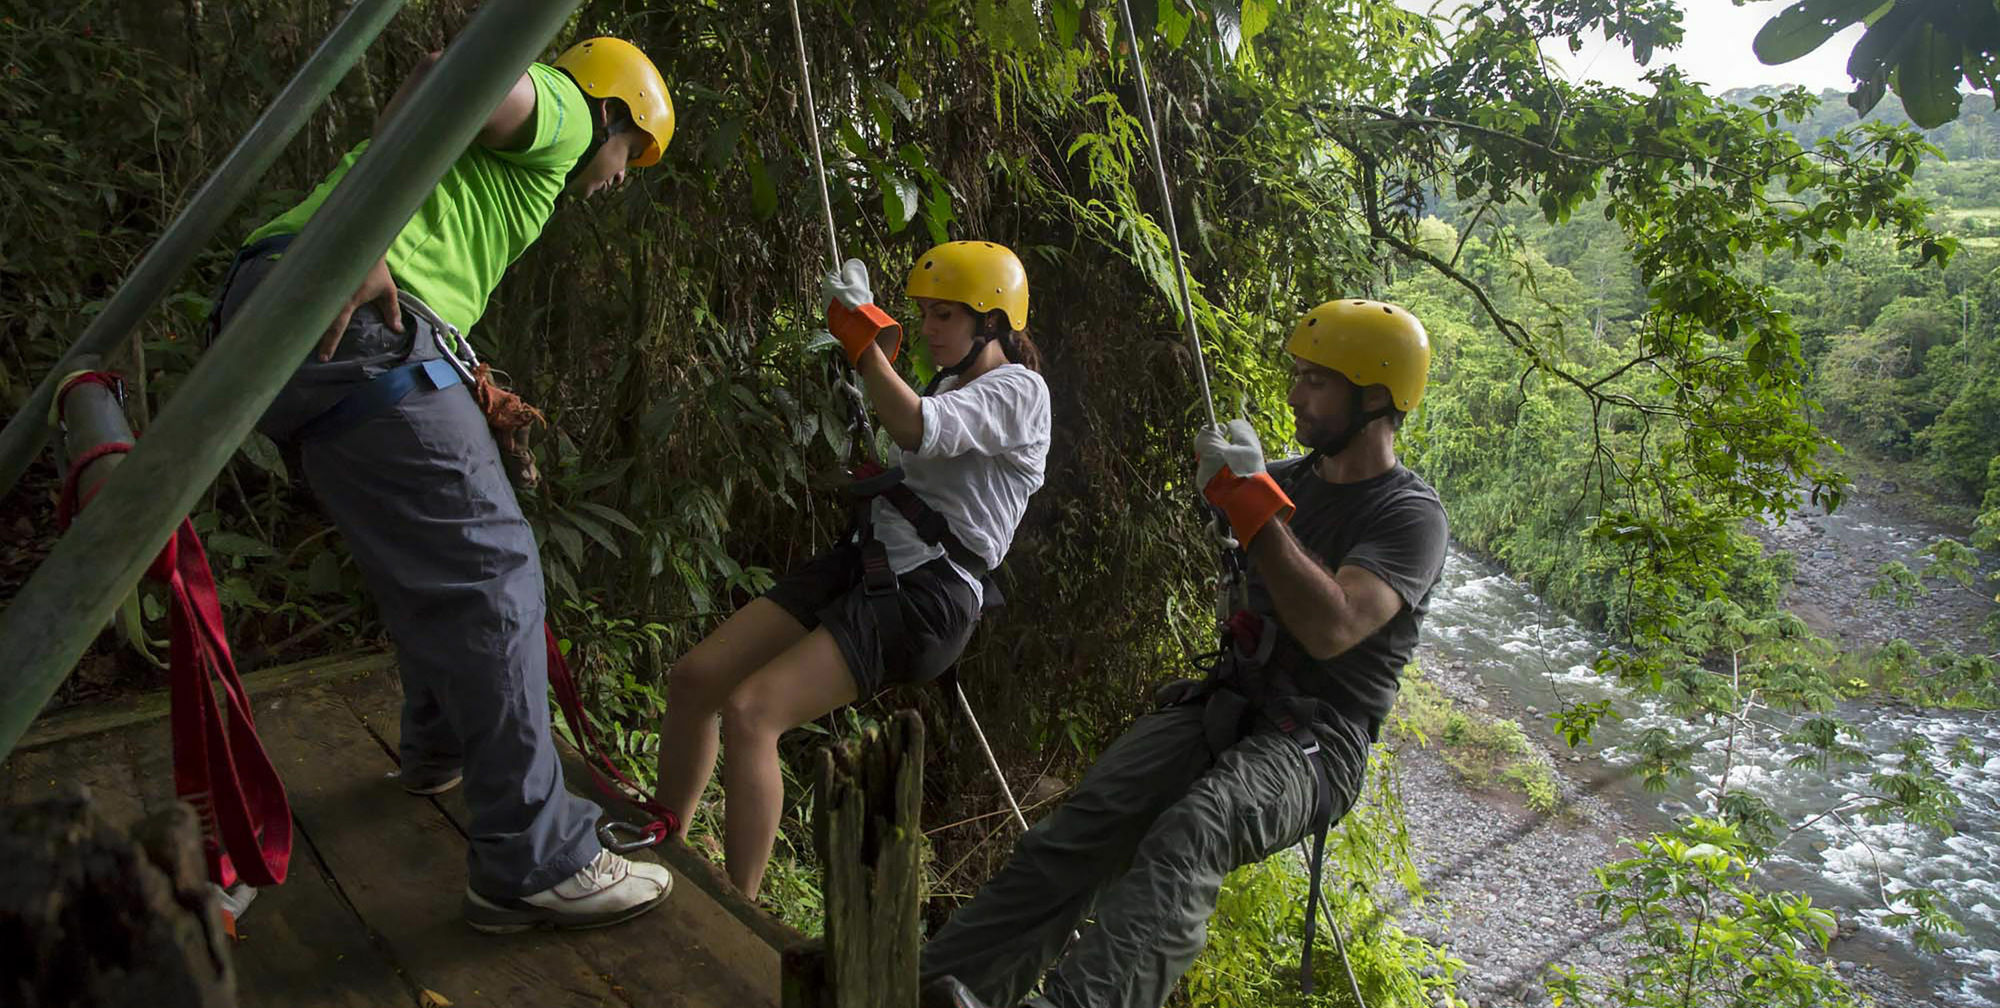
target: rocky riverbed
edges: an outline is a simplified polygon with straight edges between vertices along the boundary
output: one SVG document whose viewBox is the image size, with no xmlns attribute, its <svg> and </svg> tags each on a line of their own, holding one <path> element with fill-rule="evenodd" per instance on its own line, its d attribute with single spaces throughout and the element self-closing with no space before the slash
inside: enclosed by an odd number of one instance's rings
<svg viewBox="0 0 2000 1008">
<path fill-rule="evenodd" d="M 1485 714 L 1521 720 L 1531 739 L 1545 748 L 1556 767 L 1564 810 L 1550 816 L 1530 810 L 1516 793 L 1467 789 L 1435 750 L 1405 743 L 1397 748 L 1403 799 L 1415 855 L 1433 903 L 1404 915 L 1404 928 L 1443 945 L 1468 965 L 1457 987 L 1472 1008 L 1536 1008 L 1550 1004 L 1544 984 L 1548 967 L 1561 965 L 1600 975 L 1614 975 L 1633 952 L 1633 934 L 1600 917 L 1592 905 L 1594 869 L 1632 853 L 1619 839 L 1644 835 L 1651 827 L 1623 801 L 1603 794 L 1607 768 L 1600 759 L 1573 755 L 1545 726 L 1539 711 L 1488 698 L 1479 678 L 1462 664 L 1427 662 L 1426 675 L 1456 701 Z M 1904 964 L 1873 964 L 1878 950 L 1849 946 L 1857 930 L 1846 920 L 1830 955 L 1841 975 L 1885 1008 L 1918 1008 L 1935 1004 Z"/>
<path fill-rule="evenodd" d="M 1552 761 L 1564 800 L 1562 811 L 1549 816 L 1528 809 L 1518 793 L 1468 788 L 1434 749 L 1399 743 L 1399 768 L 1412 841 L 1433 902 L 1401 913 L 1403 926 L 1443 944 L 1467 964 L 1459 992 L 1479 1008 L 1547 1005 L 1547 967 L 1563 965 L 1613 975 L 1633 951 L 1632 936 L 1601 919 L 1591 904 L 1594 868 L 1630 854 L 1619 838 L 1641 836 L 1686 806 L 1637 793 L 1598 752 L 1570 752 L 1547 727 L 1546 706 L 1533 690 L 1497 686 L 1489 669 L 1500 660 L 1531 660 L 1547 668 L 1550 680 L 1581 678 L 1597 643 L 1580 627 L 1510 609 L 1527 590 L 1500 574 L 1464 569 L 1474 562 L 1455 557 L 1420 656 L 1427 677 L 1460 705 L 1486 715 L 1516 719 Z M 1758 534 L 1768 548 L 1790 550 L 1796 556 L 1796 578 L 1786 603 L 1821 634 L 1859 649 L 1897 637 L 1967 648 L 1983 645 L 1978 626 L 1992 604 L 1958 588 L 1938 588 L 1918 606 L 1904 607 L 1867 597 L 1882 562 L 1902 558 L 1948 531 L 1901 516 L 1879 486 L 1859 487 L 1837 515 L 1810 513 Z M 1828 954 L 1838 972 L 1879 1005 L 1896 1007 L 1938 1004 L 1935 986 L 1950 981 L 1926 972 L 1883 931 L 1861 928 L 1854 914 L 1841 910 L 1841 933 Z M 1449 605 L 1480 608 L 1475 625 L 1442 610 Z"/>
</svg>

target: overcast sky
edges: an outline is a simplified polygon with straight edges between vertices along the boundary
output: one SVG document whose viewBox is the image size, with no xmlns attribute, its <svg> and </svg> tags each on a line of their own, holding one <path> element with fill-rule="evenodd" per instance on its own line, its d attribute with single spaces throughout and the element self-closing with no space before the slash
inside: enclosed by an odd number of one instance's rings
<svg viewBox="0 0 2000 1008">
<path fill-rule="evenodd" d="M 1693 79 L 1708 85 L 1711 91 L 1765 84 L 1800 84 L 1816 90 L 1829 87 L 1845 90 L 1852 85 L 1844 69 L 1847 56 L 1864 28 L 1852 25 L 1808 56 L 1781 66 L 1765 66 L 1751 52 L 1751 43 L 1759 29 L 1792 0 L 1761 0 L 1738 7 L 1729 0 L 1680 0 L 1685 37 L 1679 49 L 1655 52 L 1651 66 L 1675 62 Z M 1564 39 L 1544 44 L 1544 49 L 1556 63 L 1574 77 L 1593 79 L 1629 88 L 1643 89 L 1639 77 L 1644 71 L 1618 43 L 1590 37 L 1580 53 L 1572 55 Z M 1431 0 L 1398 0 L 1404 7 L 1422 10 L 1449 10 L 1457 6 L 1456 0 L 1441 0 L 1434 8 Z"/>
</svg>

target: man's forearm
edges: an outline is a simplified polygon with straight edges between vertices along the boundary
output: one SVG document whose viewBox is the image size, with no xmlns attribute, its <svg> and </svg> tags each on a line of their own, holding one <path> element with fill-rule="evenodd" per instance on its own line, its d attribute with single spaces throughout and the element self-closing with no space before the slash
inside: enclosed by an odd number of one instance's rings
<svg viewBox="0 0 2000 1008">
<path fill-rule="evenodd" d="M 1347 593 L 1328 570 L 1302 546 L 1287 524 L 1273 520 L 1252 540 L 1248 551 L 1268 590 L 1282 625 L 1315 658 L 1329 658 L 1343 650 L 1338 631 L 1349 608 Z"/>
</svg>

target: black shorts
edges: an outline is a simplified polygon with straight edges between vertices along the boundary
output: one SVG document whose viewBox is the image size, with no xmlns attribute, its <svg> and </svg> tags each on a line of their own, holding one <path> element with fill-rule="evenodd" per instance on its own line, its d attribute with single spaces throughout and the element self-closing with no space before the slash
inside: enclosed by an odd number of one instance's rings
<svg viewBox="0 0 2000 1008">
<path fill-rule="evenodd" d="M 877 624 L 876 605 L 862 587 L 861 551 L 857 545 L 841 544 L 816 556 L 781 578 L 765 596 L 810 630 L 822 626 L 829 631 L 850 668 L 860 697 L 867 697 L 890 685 L 925 683 L 946 671 L 960 656 L 979 618 L 979 601 L 974 590 L 946 559 L 938 558 L 899 576 L 898 602 L 903 621 L 901 640 L 885 640 Z M 886 670 L 885 656 L 901 656 L 900 671 L 893 674 Z"/>
</svg>

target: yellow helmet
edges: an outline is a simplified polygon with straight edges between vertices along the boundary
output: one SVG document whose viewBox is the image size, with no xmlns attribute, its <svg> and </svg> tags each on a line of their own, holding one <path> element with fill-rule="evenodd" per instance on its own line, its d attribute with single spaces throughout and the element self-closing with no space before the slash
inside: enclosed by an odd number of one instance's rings
<svg viewBox="0 0 2000 1008">
<path fill-rule="evenodd" d="M 999 244 L 983 241 L 955 241 L 936 246 L 920 257 L 910 271 L 906 287 L 909 296 L 964 302 L 980 314 L 997 308 L 1004 312 L 1013 331 L 1026 330 L 1029 292 L 1024 266 L 1012 251 Z"/>
<path fill-rule="evenodd" d="M 634 44 L 614 37 L 596 37 L 574 44 L 557 57 L 552 66 L 567 72 L 591 98 L 616 98 L 627 104 L 637 128 L 651 136 L 651 144 L 630 163 L 635 167 L 650 167 L 659 161 L 675 130 L 675 113 L 668 89 L 652 61 Z"/>
<path fill-rule="evenodd" d="M 1342 299 L 1323 303 L 1306 314 L 1295 326 L 1286 350 L 1301 359 L 1339 372 L 1360 388 L 1378 384 L 1388 387 L 1395 408 L 1408 414 L 1422 401 L 1431 353 L 1426 332 L 1420 321 L 1405 308 L 1384 302 L 1360 299 Z"/>
</svg>

